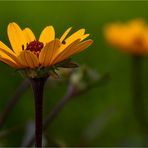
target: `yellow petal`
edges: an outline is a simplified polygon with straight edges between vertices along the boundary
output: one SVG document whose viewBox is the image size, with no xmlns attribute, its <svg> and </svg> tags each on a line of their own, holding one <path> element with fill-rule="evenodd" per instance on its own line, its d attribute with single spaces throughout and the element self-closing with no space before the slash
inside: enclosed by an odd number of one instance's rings
<svg viewBox="0 0 148 148">
<path fill-rule="evenodd" d="M 18 60 L 14 52 L 10 49 L 3 43 L 0 41 L 0 56 L 4 58 L 6 58 L 13 62 L 15 61 L 15 62 L 19 64 Z"/>
<path fill-rule="evenodd" d="M 82 36 L 80 41 L 82 41 L 87 38 L 90 34 L 86 34 Z"/>
<path fill-rule="evenodd" d="M 4 58 L 0 56 L 0 61 L 1 61 L 10 66 L 14 68 L 19 68 L 20 66 L 16 63 L 12 61 L 11 61 L 8 59 Z"/>
<path fill-rule="evenodd" d="M 31 29 L 29 28 L 25 28 L 23 31 L 24 34 L 28 43 L 33 41 L 36 40 L 35 36 Z"/>
<path fill-rule="evenodd" d="M 8 47 L 2 42 L 0 40 L 0 48 L 4 49 L 5 51 L 11 54 L 15 55 L 15 53 Z"/>
<path fill-rule="evenodd" d="M 44 43 L 44 44 L 48 43 L 53 40 L 55 39 L 55 31 L 53 27 L 54 26 L 48 26 L 44 28 L 40 35 L 39 41 Z"/>
<path fill-rule="evenodd" d="M 70 31 L 71 31 L 72 27 L 71 27 L 67 29 L 63 34 L 60 39 L 60 42 L 64 41 L 64 40 Z"/>
<path fill-rule="evenodd" d="M 65 40 L 66 44 L 68 44 L 68 45 L 72 43 L 74 41 L 81 38 L 84 34 L 85 33 L 85 29 L 82 29 L 78 30 L 78 31 L 74 33 L 69 37 Z"/>
<path fill-rule="evenodd" d="M 7 44 L 6 46 L 3 42 L 0 41 L 0 48 L 5 49 L 7 51 L 12 53 L 13 55 L 13 51 L 8 47 L 7 48 Z"/>
<path fill-rule="evenodd" d="M 82 29 L 78 30 L 78 31 L 74 33 L 69 37 L 65 40 L 65 44 L 62 44 L 59 50 L 58 49 L 58 54 L 62 52 L 64 51 L 62 50 L 64 50 L 73 42 L 74 42 L 79 39 L 82 41 L 83 40 L 87 37 L 89 36 L 89 34 L 83 35 L 85 33 L 85 29 Z"/>
<path fill-rule="evenodd" d="M 26 46 L 26 40 L 22 30 L 21 29 L 17 24 L 13 22 L 14 23 L 10 23 L 8 26 L 8 31 L 7 29 L 8 35 L 8 37 L 10 41 L 12 47 L 14 51 L 17 55 L 22 51 L 22 47 L 23 45 Z"/>
<path fill-rule="evenodd" d="M 51 63 L 52 65 L 64 60 L 65 59 L 65 55 L 68 51 L 72 51 L 76 46 L 76 44 L 77 46 L 80 41 L 80 39 L 78 39 L 72 43 L 67 47 L 60 52 L 57 52 L 53 59 L 52 59 Z M 59 48 L 58 50 L 60 50 Z"/>
<path fill-rule="evenodd" d="M 23 66 L 31 68 L 35 68 L 39 66 L 39 62 L 37 56 L 31 52 L 29 51 L 25 51 L 27 50 L 23 51 L 22 51 L 19 56 L 18 59 L 19 57 L 20 62 Z"/>
<path fill-rule="evenodd" d="M 68 52 L 66 56 L 70 56 L 78 53 L 84 50 L 90 46 L 93 42 L 93 40 L 89 39 L 90 40 L 85 40 L 87 41 L 82 42 L 76 46 L 73 50 L 73 51 Z"/>
<path fill-rule="evenodd" d="M 16 62 L 19 66 L 19 62 L 16 56 L 17 55 L 14 55 L 1 48 L 0 49 L 0 56 L 3 58 L 5 58 L 13 62 Z"/>
<path fill-rule="evenodd" d="M 61 44 L 59 40 L 55 39 L 57 40 L 54 40 L 46 44 L 46 46 L 42 49 L 40 54 L 39 57 L 39 61 L 42 66 L 46 66 L 45 67 L 50 65 L 51 63 L 51 61 L 54 56 L 59 48 Z"/>
<path fill-rule="evenodd" d="M 75 42 L 72 46 L 67 48 L 61 53 L 57 56 L 53 62 L 54 64 L 62 61 L 72 56 L 73 55 L 78 53 L 82 51 L 88 47 L 94 42 L 90 39 L 91 40 L 87 40 L 83 42 L 78 44 L 78 42 Z"/>
</svg>

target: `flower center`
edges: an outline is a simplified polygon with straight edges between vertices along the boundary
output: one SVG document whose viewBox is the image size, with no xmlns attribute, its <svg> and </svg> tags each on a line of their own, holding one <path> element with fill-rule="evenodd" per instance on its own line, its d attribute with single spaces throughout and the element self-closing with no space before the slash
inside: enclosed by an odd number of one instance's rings
<svg viewBox="0 0 148 148">
<path fill-rule="evenodd" d="M 44 45 L 43 43 L 36 40 L 34 41 L 33 41 L 28 44 L 27 45 L 26 50 L 29 50 L 33 52 L 40 52 Z"/>
</svg>

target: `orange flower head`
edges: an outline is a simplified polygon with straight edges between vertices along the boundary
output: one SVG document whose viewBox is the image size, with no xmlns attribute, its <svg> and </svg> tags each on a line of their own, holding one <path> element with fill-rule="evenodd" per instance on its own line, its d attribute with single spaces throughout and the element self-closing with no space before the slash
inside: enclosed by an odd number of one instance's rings
<svg viewBox="0 0 148 148">
<path fill-rule="evenodd" d="M 133 54 L 139 55 L 148 54 L 148 26 L 143 20 L 137 19 L 135 20 L 133 20 L 126 23 L 123 23 L 119 22 L 106 25 L 105 29 L 104 30 L 104 35 L 108 43 L 112 44 L 111 45 L 116 47 L 122 50 L 123 51 Z"/>
<path fill-rule="evenodd" d="M 12 47 L 12 50 L 8 47 L 2 42 L 0 40 L 0 60 L 5 63 L 12 67 L 19 70 L 22 69 L 26 71 L 30 71 L 34 73 L 34 72 L 43 70 L 51 69 L 56 66 L 56 64 L 62 63 L 64 60 L 68 59 L 73 55 L 78 53 L 82 51 L 92 44 L 93 41 L 91 39 L 84 41 L 83 40 L 89 36 L 89 34 L 85 34 L 85 29 L 81 29 L 74 33 L 68 37 L 67 36 L 70 31 L 72 28 L 71 27 L 66 30 L 63 35 L 59 39 L 55 37 L 55 31 L 53 27 L 54 26 L 48 26 L 44 28 L 40 35 L 39 39 L 36 39 L 35 35 L 33 33 L 30 28 L 26 28 L 22 30 L 16 23 L 13 22 L 8 25 L 8 37 Z"/>
</svg>

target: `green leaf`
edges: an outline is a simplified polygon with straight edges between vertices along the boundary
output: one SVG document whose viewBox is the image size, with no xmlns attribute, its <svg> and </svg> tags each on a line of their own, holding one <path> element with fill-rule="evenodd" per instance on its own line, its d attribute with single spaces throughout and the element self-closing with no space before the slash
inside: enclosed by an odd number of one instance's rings
<svg viewBox="0 0 148 148">
<path fill-rule="evenodd" d="M 76 68 L 80 66 L 76 63 L 74 62 L 68 62 L 70 63 L 66 63 L 60 66 L 63 68 Z"/>
</svg>

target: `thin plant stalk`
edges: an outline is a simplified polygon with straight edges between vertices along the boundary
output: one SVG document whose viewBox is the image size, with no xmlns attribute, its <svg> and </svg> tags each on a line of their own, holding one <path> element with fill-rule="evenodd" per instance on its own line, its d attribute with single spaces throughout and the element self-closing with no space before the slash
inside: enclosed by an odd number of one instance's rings
<svg viewBox="0 0 148 148">
<path fill-rule="evenodd" d="M 16 90 L 14 94 L 10 99 L 3 110 L 0 116 L 0 126 L 1 128 L 4 124 L 6 120 L 10 114 L 13 108 L 19 100 L 24 92 L 26 91 L 29 86 L 29 83 L 27 79 L 25 80 L 24 80 Z"/>
<path fill-rule="evenodd" d="M 43 116 L 42 118 L 43 112 L 43 94 L 45 83 L 47 79 L 47 77 L 42 77 L 44 78 L 34 78 L 30 79 L 30 81 L 31 83 L 34 96 L 35 106 L 35 147 L 42 147 L 42 137 L 43 121 Z"/>
<path fill-rule="evenodd" d="M 133 96 L 133 104 L 135 116 L 138 123 L 144 136 L 144 141 L 143 143 L 144 147 L 146 145 L 148 146 L 147 138 L 148 136 L 148 121 L 145 108 L 144 102 L 142 94 L 142 89 L 143 91 L 142 86 L 142 56 L 137 55 L 133 55 L 132 58 L 132 80 Z"/>
</svg>

